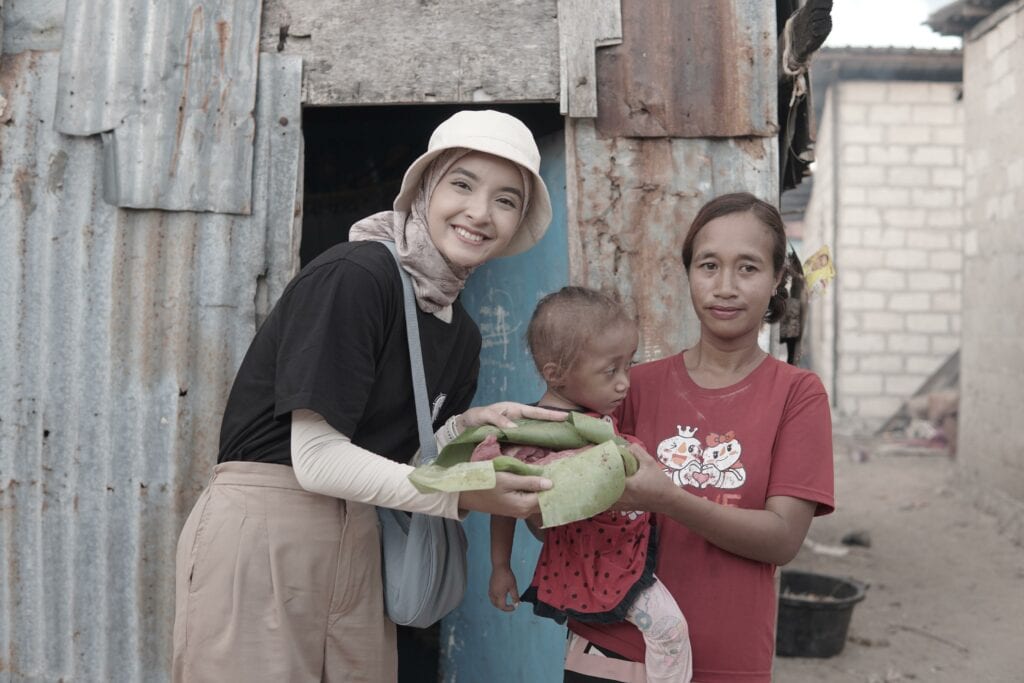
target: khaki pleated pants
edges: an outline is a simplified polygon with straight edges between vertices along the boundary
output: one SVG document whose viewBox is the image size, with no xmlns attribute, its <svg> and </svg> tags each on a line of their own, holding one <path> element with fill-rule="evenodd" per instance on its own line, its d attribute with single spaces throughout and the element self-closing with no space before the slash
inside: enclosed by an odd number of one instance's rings
<svg viewBox="0 0 1024 683">
<path fill-rule="evenodd" d="M 396 628 L 384 613 L 378 521 L 374 507 L 307 492 L 298 483 L 290 466 L 255 463 L 230 462 L 216 465 L 210 485 L 203 491 L 180 534 L 176 560 L 176 597 L 172 680 L 178 682 L 286 681 L 290 683 L 356 681 L 387 683 L 397 680 Z"/>
</svg>

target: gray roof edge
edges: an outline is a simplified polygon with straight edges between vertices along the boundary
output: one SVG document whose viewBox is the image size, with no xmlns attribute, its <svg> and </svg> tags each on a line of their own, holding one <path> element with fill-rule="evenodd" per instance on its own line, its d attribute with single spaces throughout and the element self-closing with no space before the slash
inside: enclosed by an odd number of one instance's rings
<svg viewBox="0 0 1024 683">
<path fill-rule="evenodd" d="M 976 26 L 998 10 L 1015 0 L 957 0 L 942 7 L 931 14 L 924 23 L 941 35 L 965 37 Z"/>
</svg>

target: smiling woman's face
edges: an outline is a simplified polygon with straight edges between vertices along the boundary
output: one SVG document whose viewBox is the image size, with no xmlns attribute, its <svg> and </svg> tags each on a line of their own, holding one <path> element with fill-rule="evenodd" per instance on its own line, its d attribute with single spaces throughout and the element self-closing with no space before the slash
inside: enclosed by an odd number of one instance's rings
<svg viewBox="0 0 1024 683">
<path fill-rule="evenodd" d="M 441 180 L 431 196 L 427 211 L 428 228 L 432 241 L 445 258 L 453 264 L 470 268 L 478 266 L 500 254 L 508 245 L 519 226 L 524 204 L 523 177 L 518 167 L 508 160 L 478 152 L 471 152 L 457 161 Z"/>
</svg>

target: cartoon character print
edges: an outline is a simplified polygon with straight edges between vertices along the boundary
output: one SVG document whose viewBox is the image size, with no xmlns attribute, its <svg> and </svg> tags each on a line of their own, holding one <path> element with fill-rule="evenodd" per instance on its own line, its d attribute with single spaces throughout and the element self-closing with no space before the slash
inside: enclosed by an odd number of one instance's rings
<svg viewBox="0 0 1024 683">
<path fill-rule="evenodd" d="M 723 434 L 711 433 L 705 438 L 705 448 L 696 436 L 697 428 L 677 426 L 677 435 L 661 441 L 657 449 L 657 455 L 665 473 L 678 485 L 687 485 L 702 489 L 711 487 L 723 489 L 733 489 L 741 487 L 746 478 L 746 472 L 740 460 L 742 446 L 732 431 Z"/>
<path fill-rule="evenodd" d="M 695 437 L 698 428 L 677 425 L 677 435 L 664 440 L 657 447 L 657 456 L 663 467 L 663 471 L 678 485 L 697 485 L 690 477 L 694 472 L 699 472 L 702 465 L 702 449 L 700 440 Z"/>
<path fill-rule="evenodd" d="M 744 483 L 746 476 L 745 470 L 740 461 L 742 446 L 731 431 L 723 435 L 712 433 L 706 439 L 707 445 L 702 454 L 702 467 L 699 475 L 704 480 L 699 487 L 703 488 L 710 486 L 723 489 L 733 489 L 738 488 Z M 699 477 L 695 474 L 694 479 Z"/>
</svg>

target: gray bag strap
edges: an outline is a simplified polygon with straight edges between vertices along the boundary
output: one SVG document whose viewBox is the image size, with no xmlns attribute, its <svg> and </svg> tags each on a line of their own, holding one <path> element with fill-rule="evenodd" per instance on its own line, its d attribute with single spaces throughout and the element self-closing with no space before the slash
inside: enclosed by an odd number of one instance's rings
<svg viewBox="0 0 1024 683">
<path fill-rule="evenodd" d="M 402 267 L 398 257 L 396 246 L 392 241 L 380 240 L 389 250 L 394 258 L 402 280 L 405 318 L 415 401 L 420 444 L 421 462 L 427 464 L 433 462 L 438 456 L 430 415 L 420 341 L 415 299 L 410 276 Z"/>
</svg>

